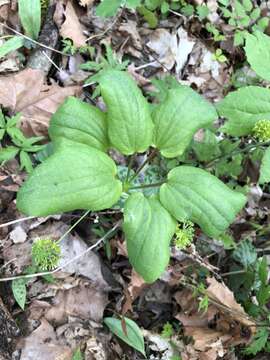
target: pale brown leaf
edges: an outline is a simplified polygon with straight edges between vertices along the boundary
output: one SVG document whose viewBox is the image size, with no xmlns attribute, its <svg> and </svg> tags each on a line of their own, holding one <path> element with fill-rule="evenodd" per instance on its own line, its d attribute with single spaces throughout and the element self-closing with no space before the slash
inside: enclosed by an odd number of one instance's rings
<svg viewBox="0 0 270 360">
<path fill-rule="evenodd" d="M 44 84 L 45 79 L 42 71 L 28 68 L 18 73 L 0 77 L 0 104 L 4 107 L 11 109 L 14 112 L 21 112 L 21 127 L 26 136 L 41 135 L 47 135 L 47 130 L 50 118 L 67 96 L 76 95 L 80 93 L 80 86 L 62 87 L 56 84 L 50 85 Z"/>
<path fill-rule="evenodd" d="M 65 20 L 61 26 L 60 29 L 60 33 L 63 38 L 70 38 L 73 42 L 73 44 L 77 47 L 85 46 L 86 45 L 85 41 L 86 39 L 85 35 L 83 33 L 83 28 L 80 22 L 73 6 L 71 2 L 69 1 L 66 6 L 65 10 L 64 11 Z"/>
<path fill-rule="evenodd" d="M 24 343 L 22 347 L 21 360 L 52 359 L 70 360 L 72 356 L 72 349 L 66 346 L 60 344 L 57 338 L 53 327 L 43 318 L 39 327 L 31 333 L 28 337 L 24 339 Z"/>
<path fill-rule="evenodd" d="M 82 6 L 89 6 L 89 7 L 93 5 L 94 1 L 95 0 L 79 0 L 79 4 Z"/>
</svg>

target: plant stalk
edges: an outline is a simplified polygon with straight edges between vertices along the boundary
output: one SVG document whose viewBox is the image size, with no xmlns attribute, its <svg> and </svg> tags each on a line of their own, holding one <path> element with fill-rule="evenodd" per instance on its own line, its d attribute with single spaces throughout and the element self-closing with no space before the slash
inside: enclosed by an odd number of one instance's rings
<svg viewBox="0 0 270 360">
<path fill-rule="evenodd" d="M 135 179 L 146 165 L 157 155 L 158 151 L 159 150 L 155 149 L 153 151 L 141 165 L 137 170 L 134 175 L 130 178 L 130 183 Z"/>
<path fill-rule="evenodd" d="M 212 160 L 207 164 L 206 164 L 205 168 L 209 168 L 210 167 L 216 162 L 220 160 L 225 159 L 238 154 L 241 153 L 248 151 L 254 148 L 256 148 L 262 146 L 270 145 L 270 141 L 265 141 L 267 142 L 261 142 L 256 144 L 252 144 L 248 145 L 244 148 L 233 151 L 230 153 L 225 155 L 219 156 Z"/>
<path fill-rule="evenodd" d="M 156 187 L 160 186 L 166 182 L 165 180 L 157 183 L 149 184 L 139 185 L 141 186 L 130 187 L 129 190 L 141 189 L 148 188 Z"/>
</svg>

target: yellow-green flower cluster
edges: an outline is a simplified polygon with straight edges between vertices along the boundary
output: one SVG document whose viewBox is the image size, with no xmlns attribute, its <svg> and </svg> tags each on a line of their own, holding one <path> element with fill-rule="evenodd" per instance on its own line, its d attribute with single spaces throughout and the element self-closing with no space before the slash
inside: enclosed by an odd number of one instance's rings
<svg viewBox="0 0 270 360">
<path fill-rule="evenodd" d="M 258 138 L 262 142 L 270 140 L 270 120 L 261 120 L 257 121 L 253 129 L 254 136 Z"/>
<path fill-rule="evenodd" d="M 35 241 L 32 247 L 32 255 L 33 263 L 41 270 L 48 271 L 52 270 L 57 267 L 60 257 L 61 250 L 60 249 L 59 245 L 54 241 L 50 239 L 40 239 L 36 241 Z"/>
<path fill-rule="evenodd" d="M 181 249 L 183 249 L 187 247 L 192 243 L 194 236 L 194 232 L 195 232 L 194 228 L 194 224 L 190 221 L 186 221 L 182 223 L 177 225 L 177 228 L 175 234 L 175 241 L 174 241 L 176 248 Z"/>
</svg>

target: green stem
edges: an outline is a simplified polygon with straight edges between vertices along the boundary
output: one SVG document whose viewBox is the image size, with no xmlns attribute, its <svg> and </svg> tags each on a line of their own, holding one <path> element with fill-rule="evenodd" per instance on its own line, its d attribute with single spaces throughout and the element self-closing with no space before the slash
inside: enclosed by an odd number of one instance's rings
<svg viewBox="0 0 270 360">
<path fill-rule="evenodd" d="M 261 146 L 270 145 L 270 141 L 265 141 L 267 142 L 263 142 L 255 144 L 251 144 L 249 145 L 244 148 L 233 151 L 231 153 L 217 157 L 204 166 L 207 168 L 211 167 L 214 163 L 220 160 L 222 160 L 238 154 L 241 153 L 248 151 L 254 148 L 260 147 Z"/>
<path fill-rule="evenodd" d="M 148 184 L 146 184 L 142 185 L 133 187 L 130 187 L 129 190 L 142 189 L 147 188 L 156 187 L 160 186 L 166 182 L 165 180 L 158 183 Z"/>
<path fill-rule="evenodd" d="M 128 181 L 131 169 L 134 159 L 134 153 L 132 156 L 131 154 L 128 165 L 128 169 L 125 180 L 124 182 L 127 183 Z"/>
<path fill-rule="evenodd" d="M 91 210 L 87 210 L 71 227 L 63 234 L 57 242 L 58 243 L 60 243 L 74 228 L 89 214 Z"/>
<path fill-rule="evenodd" d="M 158 151 L 156 148 L 147 158 L 137 170 L 135 174 L 131 177 L 129 182 L 131 183 L 139 174 L 146 165 L 157 155 Z"/>
</svg>

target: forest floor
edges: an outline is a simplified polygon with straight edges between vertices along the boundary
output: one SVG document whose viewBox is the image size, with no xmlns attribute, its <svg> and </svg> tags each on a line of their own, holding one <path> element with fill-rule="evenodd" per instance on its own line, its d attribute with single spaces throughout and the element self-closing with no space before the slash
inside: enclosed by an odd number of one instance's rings
<svg viewBox="0 0 270 360">
<path fill-rule="evenodd" d="M 227 15 L 224 8 L 233 13 L 233 1 L 202 0 L 186 1 L 157 1 L 155 10 L 119 7 L 115 15 L 108 17 L 96 16 L 97 0 L 57 0 L 43 4 L 41 31 L 37 40 L 26 39 L 23 47 L 8 53 L 0 59 L 0 104 L 6 117 L 21 113 L 18 125 L 26 138 L 42 136 L 43 151 L 32 151 L 26 159 L 17 155 L 0 166 L 0 352 L 0 359 L 43 360 L 84 360 L 144 359 L 142 354 L 111 333 L 102 320 L 106 317 L 126 317 L 136 322 L 143 334 L 147 360 L 168 360 L 269 359 L 270 343 L 268 339 L 270 323 L 269 296 L 261 311 L 257 309 L 256 286 L 261 272 L 267 273 L 270 261 L 269 224 L 270 194 L 269 185 L 258 185 L 260 155 L 244 151 L 236 156 L 228 156 L 216 164 L 215 160 L 222 134 L 200 130 L 196 134 L 189 161 L 193 161 L 200 149 L 200 144 L 206 144 L 202 151 L 213 153 L 204 164 L 209 164 L 214 159 L 215 167 L 209 169 L 225 182 L 247 190 L 248 202 L 222 240 L 207 237 L 196 225 L 193 244 L 182 250 L 172 245 L 170 264 L 158 281 L 148 285 L 132 268 L 128 260 L 124 234 L 117 227 L 104 242 L 95 247 L 96 242 L 122 219 L 122 206 L 96 213 L 77 211 L 45 217 L 26 217 L 16 209 L 16 194 L 27 176 L 27 170 L 42 161 L 50 150 L 48 128 L 51 117 L 68 96 L 73 96 L 104 109 L 104 104 L 99 96 L 93 97 L 96 83 L 87 81 L 97 70 L 97 65 L 105 61 L 123 65 L 151 101 L 155 101 L 155 91 L 163 92 L 175 82 L 190 86 L 210 102 L 216 104 L 232 91 L 248 85 L 259 85 L 267 88 L 269 83 L 256 75 L 247 61 L 239 29 L 250 30 L 248 23 L 242 28 Z M 61 240 L 61 257 L 57 270 L 50 277 L 31 276 L 32 246 L 36 239 Z M 24 34 L 16 0 L 0 0 L 0 29 L 2 46 L 10 36 Z M 270 11 L 268 2 L 252 1 L 252 8 L 259 9 L 261 18 L 268 18 Z M 249 146 L 249 137 L 228 137 L 238 150 Z M 153 181 L 158 177 L 159 158 L 149 164 L 147 176 Z M 0 148 L 12 145 L 12 138 L 4 137 L 0 142 Z M 114 154 L 123 169 L 127 167 L 126 160 L 118 154 Z M 13 277 L 30 272 L 30 278 L 12 281 Z M 170 165 L 184 161 L 183 159 L 172 159 Z M 264 34 L 270 34 L 270 25 L 264 28 Z M 144 161 L 144 155 L 140 155 L 139 161 Z"/>
</svg>

